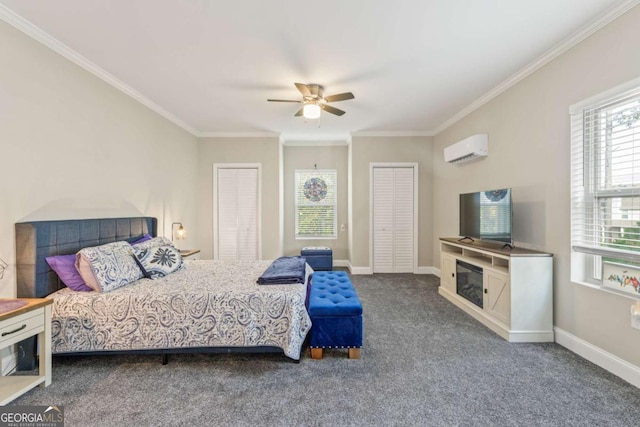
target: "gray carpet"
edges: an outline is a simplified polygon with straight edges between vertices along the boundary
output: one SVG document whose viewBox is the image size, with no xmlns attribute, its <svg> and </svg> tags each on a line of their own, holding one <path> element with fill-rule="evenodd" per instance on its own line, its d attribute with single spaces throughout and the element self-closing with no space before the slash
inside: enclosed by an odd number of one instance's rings
<svg viewBox="0 0 640 427">
<path fill-rule="evenodd" d="M 509 344 L 438 295 L 439 278 L 427 275 L 380 275 L 354 276 L 353 280 L 364 307 L 365 341 L 361 360 L 348 360 L 344 350 L 326 351 L 322 361 L 311 360 L 307 354 L 298 365 L 279 355 L 172 355 L 168 365 L 162 367 L 159 356 L 54 357 L 52 386 L 34 389 L 12 403 L 16 405 L 64 405 L 66 426 L 93 426 L 234 425 L 312 426 L 473 425 L 518 426 L 523 425 L 636 426 L 640 424 L 640 390 L 556 344 Z"/>
</svg>

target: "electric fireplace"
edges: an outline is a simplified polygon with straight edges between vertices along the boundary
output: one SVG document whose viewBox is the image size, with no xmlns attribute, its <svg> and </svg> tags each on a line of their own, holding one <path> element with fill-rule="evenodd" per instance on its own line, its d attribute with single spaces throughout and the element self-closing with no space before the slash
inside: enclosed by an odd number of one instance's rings
<svg viewBox="0 0 640 427">
<path fill-rule="evenodd" d="M 458 294 L 471 302 L 481 308 L 483 307 L 483 268 L 458 260 L 456 262 L 456 284 L 457 294 Z"/>
</svg>

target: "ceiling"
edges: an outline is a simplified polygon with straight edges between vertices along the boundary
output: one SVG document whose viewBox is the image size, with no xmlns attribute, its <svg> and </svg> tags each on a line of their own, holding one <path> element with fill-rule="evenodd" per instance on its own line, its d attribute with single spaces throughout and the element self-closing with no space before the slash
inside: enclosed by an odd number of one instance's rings
<svg viewBox="0 0 640 427">
<path fill-rule="evenodd" d="M 318 3 L 303 0 L 185 1 L 128 0 L 0 0 L 0 16 L 198 136 L 216 136 L 282 134 L 321 138 L 345 133 L 431 135 L 529 72 L 639 2 L 630 0 L 327 0 Z M 326 95 L 351 91 L 356 99 L 331 104 L 348 112 L 340 118 L 324 112 L 318 123 L 294 116 L 300 105 L 289 103 L 269 103 L 266 98 L 300 99 L 293 82 L 322 84 Z"/>
</svg>

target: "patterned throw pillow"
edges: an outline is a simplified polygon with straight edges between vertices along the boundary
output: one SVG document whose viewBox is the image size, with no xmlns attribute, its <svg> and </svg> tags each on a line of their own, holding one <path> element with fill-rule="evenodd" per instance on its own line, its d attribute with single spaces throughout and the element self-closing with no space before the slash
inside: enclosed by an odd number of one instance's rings
<svg viewBox="0 0 640 427">
<path fill-rule="evenodd" d="M 82 278 L 86 284 L 98 292 L 107 292 L 126 285 L 140 279 L 143 275 L 141 270 L 134 259 L 132 246 L 128 243 L 124 241 L 120 241 L 99 246 L 85 248 L 79 251 L 76 256 L 76 267 Z"/>
<path fill-rule="evenodd" d="M 184 264 L 180 251 L 171 245 L 165 245 L 149 248 L 141 248 L 137 246 L 133 248 L 135 257 L 139 265 L 143 272 L 145 277 L 152 279 L 158 279 L 176 271 L 182 268 Z"/>
<path fill-rule="evenodd" d="M 155 237 L 141 243 L 135 244 L 135 249 L 138 250 L 147 249 L 162 246 L 173 246 L 173 243 L 168 238 L 160 236 L 162 237 Z"/>
</svg>

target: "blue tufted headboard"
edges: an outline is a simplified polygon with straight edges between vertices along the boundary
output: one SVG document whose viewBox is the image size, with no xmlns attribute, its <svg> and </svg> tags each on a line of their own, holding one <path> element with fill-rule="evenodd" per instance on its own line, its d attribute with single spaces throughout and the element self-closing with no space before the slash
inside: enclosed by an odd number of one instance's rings
<svg viewBox="0 0 640 427">
<path fill-rule="evenodd" d="M 95 246 L 121 240 L 133 241 L 147 233 L 153 236 L 157 236 L 157 219 L 152 217 L 129 217 L 122 218 L 88 219 L 24 222 L 15 224 L 17 289 L 17 297 L 44 297 L 64 287 L 58 278 L 57 274 L 51 270 L 45 259 L 47 256 L 73 254 L 85 247 Z"/>
</svg>

